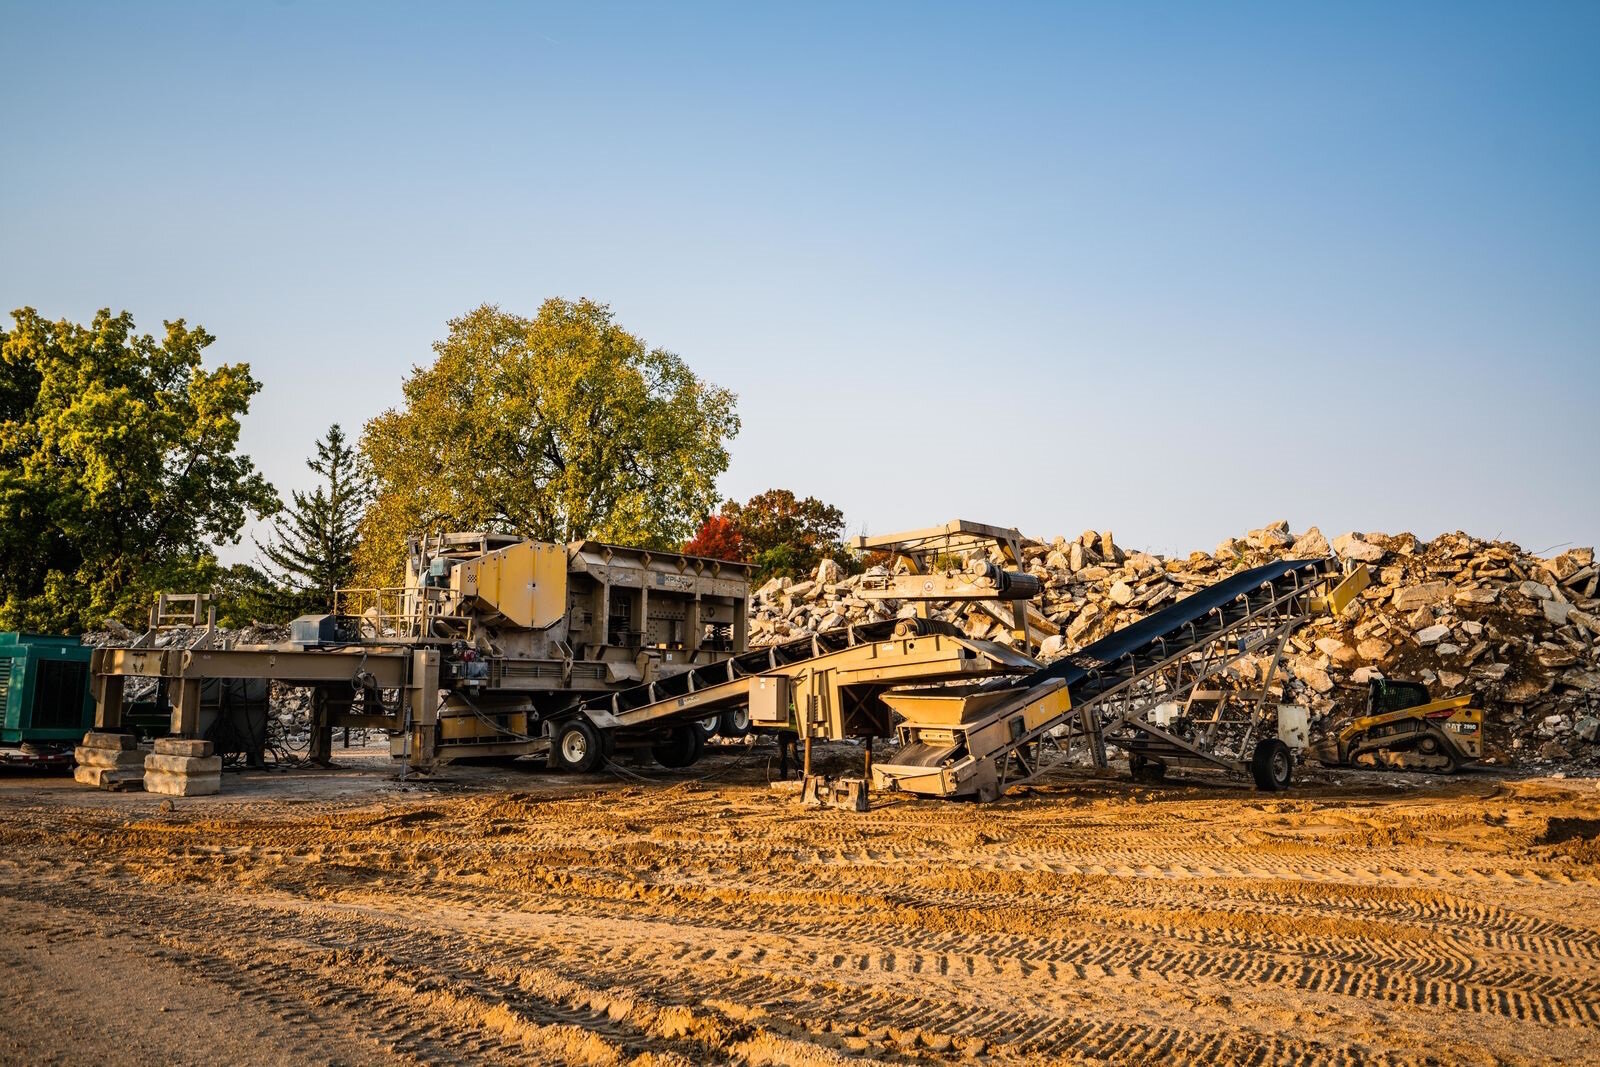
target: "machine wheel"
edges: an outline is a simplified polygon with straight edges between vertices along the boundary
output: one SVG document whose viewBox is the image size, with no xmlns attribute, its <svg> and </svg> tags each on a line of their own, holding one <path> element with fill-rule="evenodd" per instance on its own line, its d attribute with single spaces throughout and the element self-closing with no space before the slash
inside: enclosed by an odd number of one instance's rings
<svg viewBox="0 0 1600 1067">
<path fill-rule="evenodd" d="M 714 714 L 704 718 L 693 720 L 691 724 L 699 733 L 703 740 L 709 740 L 717 735 L 721 726 L 722 716 Z"/>
<path fill-rule="evenodd" d="M 1153 783 L 1163 781 L 1167 770 L 1167 764 L 1160 760 L 1151 758 L 1139 753 L 1129 753 L 1129 765 L 1131 776 L 1135 781 Z"/>
<path fill-rule="evenodd" d="M 733 740 L 745 737 L 750 732 L 750 716 L 748 708 L 738 708 L 720 713 L 716 732 L 723 738 Z"/>
<path fill-rule="evenodd" d="M 1453 745 L 1447 738 L 1429 728 L 1418 741 L 1417 748 L 1419 752 L 1431 758 L 1442 758 L 1445 766 L 1438 768 L 1442 773 L 1453 774 L 1459 770 L 1459 760 Z"/>
<path fill-rule="evenodd" d="M 691 723 L 673 727 L 668 739 L 653 746 L 651 752 L 656 761 L 665 767 L 675 769 L 690 766 L 700 757 L 704 744 L 704 738 L 696 724 Z"/>
<path fill-rule="evenodd" d="M 586 773 L 595 770 L 604 758 L 604 744 L 598 730 L 586 719 L 580 716 L 563 723 L 557 728 L 552 739 L 551 756 L 551 765 L 560 770 L 578 773 Z"/>
<path fill-rule="evenodd" d="M 1252 775 L 1258 788 L 1264 791 L 1285 791 L 1289 786 L 1293 771 L 1293 756 L 1287 745 L 1277 738 L 1269 738 L 1258 741 L 1250 763 Z"/>
</svg>

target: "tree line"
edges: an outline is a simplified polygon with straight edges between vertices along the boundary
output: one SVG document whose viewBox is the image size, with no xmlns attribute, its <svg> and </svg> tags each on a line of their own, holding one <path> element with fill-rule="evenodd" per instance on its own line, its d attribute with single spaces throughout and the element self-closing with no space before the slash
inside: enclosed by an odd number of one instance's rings
<svg viewBox="0 0 1600 1067">
<path fill-rule="evenodd" d="M 841 543 L 843 514 L 818 499 L 775 488 L 742 503 L 721 499 L 716 483 L 729 464 L 728 445 L 740 430 L 735 394 L 697 376 L 681 358 L 624 330 L 604 303 L 550 299 L 530 318 L 485 305 L 451 321 L 429 364 L 414 367 L 404 383 L 402 403 L 367 420 L 354 441 L 335 423 L 313 446 L 306 462 L 316 486 L 281 497 L 239 449 L 240 425 L 261 385 L 244 362 L 203 367 L 202 354 L 216 339 L 181 319 L 165 323 L 161 337 L 138 333 L 130 314 L 101 310 L 88 325 L 45 319 L 30 307 L 13 312 L 11 327 L 0 329 L 0 628 L 75 633 L 114 620 L 138 624 L 158 590 L 214 590 L 226 623 L 239 624 L 331 609 L 335 588 L 394 586 L 402 580 L 407 537 L 445 530 L 486 529 L 554 542 L 592 539 L 754 563 L 758 578 L 813 569 L 825 557 L 856 565 Z M 221 564 L 215 548 L 237 543 L 249 517 L 269 520 L 251 563 Z"/>
</svg>

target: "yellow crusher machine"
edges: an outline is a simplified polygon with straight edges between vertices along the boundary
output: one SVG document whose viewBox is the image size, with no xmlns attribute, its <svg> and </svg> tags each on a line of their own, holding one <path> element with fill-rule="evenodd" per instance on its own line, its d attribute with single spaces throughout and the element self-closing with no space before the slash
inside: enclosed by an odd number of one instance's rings
<svg viewBox="0 0 1600 1067">
<path fill-rule="evenodd" d="M 200 684 L 211 678 L 262 678 L 313 689 L 312 757 L 329 760 L 333 728 L 349 726 L 389 730 L 394 754 L 418 769 L 469 757 L 543 756 L 553 768 L 591 771 L 619 748 L 647 749 L 663 766 L 684 767 L 699 757 L 709 729 L 735 737 L 749 729 L 791 732 L 805 741 L 861 740 L 872 786 L 928 796 L 992 799 L 1075 755 L 1104 768 L 1109 744 L 1124 750 L 1137 777 L 1159 777 L 1168 767 L 1203 766 L 1250 774 L 1263 789 L 1287 788 L 1294 763 L 1267 691 L 1290 634 L 1317 612 L 1340 612 L 1371 580 L 1363 567 L 1344 575 L 1332 559 L 1283 561 L 1237 573 L 1045 667 L 1032 654 L 1054 628 L 1030 602 L 1042 588 L 1024 569 L 1017 531 L 959 520 L 930 530 L 857 540 L 862 550 L 886 553 L 895 565 L 862 581 L 857 595 L 899 602 L 902 617 L 810 634 L 757 649 L 747 648 L 748 566 L 584 541 L 561 546 L 490 534 L 451 534 L 413 541 L 403 587 L 341 592 L 334 614 L 296 619 L 285 644 L 222 648 L 197 600 L 185 643 L 156 647 L 159 625 L 129 646 L 97 649 L 92 662 L 98 729 L 117 729 L 127 677 L 160 678 L 176 736 L 195 736 Z M 1239 658 L 1270 650 L 1272 665 L 1260 689 L 1221 700 L 1201 686 Z M 1009 641 L 977 640 L 930 616 L 930 604 L 964 602 L 1006 624 Z M 900 742 L 874 764 L 872 740 L 889 736 Z"/>
</svg>

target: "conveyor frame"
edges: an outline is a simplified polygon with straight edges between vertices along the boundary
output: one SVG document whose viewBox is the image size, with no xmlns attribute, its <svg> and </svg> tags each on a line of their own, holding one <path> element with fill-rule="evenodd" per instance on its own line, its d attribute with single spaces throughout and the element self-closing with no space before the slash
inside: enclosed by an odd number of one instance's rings
<svg viewBox="0 0 1600 1067">
<path fill-rule="evenodd" d="M 952 625 L 930 620 L 899 619 L 827 631 L 749 652 L 651 683 L 581 701 L 568 714 L 583 714 L 598 726 L 615 729 L 655 727 L 703 716 L 709 712 L 749 703 L 751 689 L 758 679 L 785 676 L 791 680 L 797 710 L 785 725 L 803 736 L 836 738 L 887 736 L 893 731 L 887 708 L 874 698 L 878 692 L 899 686 L 1023 674 L 1037 667 L 1035 660 L 998 644 L 966 638 Z"/>
<path fill-rule="evenodd" d="M 876 767 L 877 781 L 895 788 L 917 783 L 939 795 L 977 795 L 990 800 L 1012 786 L 1034 781 L 1069 758 L 1077 744 L 1087 744 L 1096 766 L 1105 768 L 1107 740 L 1140 757 L 1167 763 L 1209 765 L 1237 772 L 1246 771 L 1259 725 L 1267 717 L 1266 697 L 1289 635 L 1330 601 L 1315 594 L 1339 573 L 1334 559 L 1277 562 L 1241 573 L 1200 591 L 1019 681 L 991 683 L 1023 694 L 1063 680 L 1072 694 L 1070 709 L 1009 736 L 1001 745 L 978 754 L 958 753 L 942 775 L 930 775 L 927 763 L 886 761 Z M 1190 706 L 1200 685 L 1242 657 L 1270 646 L 1275 652 L 1249 712 L 1224 719 L 1221 708 L 1203 737 L 1185 736 L 1150 722 L 1146 713 L 1160 703 L 1177 702 Z M 902 724 L 902 740 L 915 743 L 917 724 Z M 1022 701 L 1007 714 L 1020 718 L 1030 702 Z M 988 716 L 973 719 L 973 728 L 992 726 Z"/>
</svg>

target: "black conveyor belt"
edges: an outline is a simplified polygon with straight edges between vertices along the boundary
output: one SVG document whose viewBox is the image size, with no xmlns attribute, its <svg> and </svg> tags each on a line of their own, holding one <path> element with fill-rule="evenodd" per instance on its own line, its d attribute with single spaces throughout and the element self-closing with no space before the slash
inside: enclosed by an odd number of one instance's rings
<svg viewBox="0 0 1600 1067">
<path fill-rule="evenodd" d="M 1308 590 L 1336 567 L 1332 559 L 1284 560 L 1246 570 L 1200 590 L 1162 610 L 1118 630 L 1023 679 L 1008 681 L 1009 686 L 1031 687 L 1053 679 L 1066 680 L 1075 706 L 1167 659 L 1181 649 L 1201 643 L 1294 587 Z"/>
</svg>

